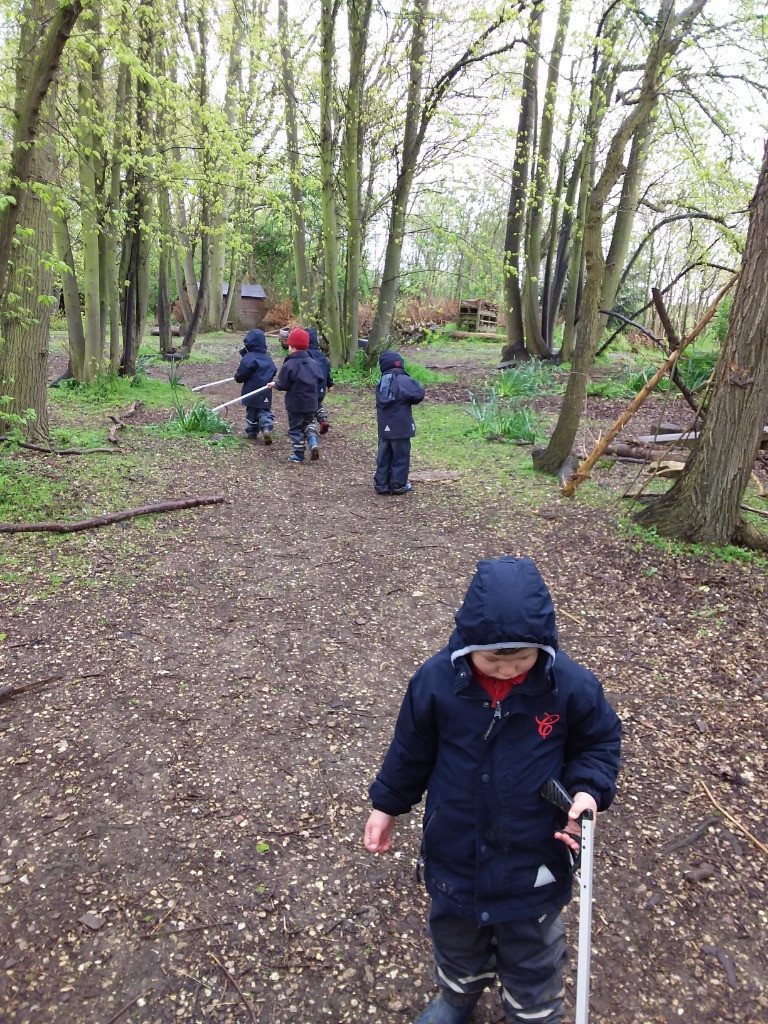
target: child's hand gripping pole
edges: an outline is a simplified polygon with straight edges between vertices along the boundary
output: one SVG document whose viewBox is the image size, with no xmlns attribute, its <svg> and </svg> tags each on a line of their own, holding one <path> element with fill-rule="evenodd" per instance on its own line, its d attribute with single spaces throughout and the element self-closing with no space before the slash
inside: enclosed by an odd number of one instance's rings
<svg viewBox="0 0 768 1024">
<path fill-rule="evenodd" d="M 588 1010 L 591 954 L 592 892 L 594 841 L 594 811 L 590 806 L 583 810 L 578 819 L 581 830 L 579 852 L 574 865 L 580 868 L 576 876 L 579 886 L 580 905 L 579 911 L 578 963 L 575 1018 L 575 1024 L 588 1024 Z M 549 779 L 540 790 L 540 795 L 568 814 L 575 802 L 570 795 L 556 779 Z"/>
</svg>

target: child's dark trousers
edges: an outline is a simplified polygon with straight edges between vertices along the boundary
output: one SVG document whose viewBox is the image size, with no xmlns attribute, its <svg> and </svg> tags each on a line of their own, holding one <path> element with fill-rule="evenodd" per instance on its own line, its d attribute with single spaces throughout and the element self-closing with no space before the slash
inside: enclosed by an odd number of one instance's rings
<svg viewBox="0 0 768 1024">
<path fill-rule="evenodd" d="M 517 1024 L 560 1024 L 564 1019 L 562 970 L 566 959 L 565 930 L 561 915 L 556 910 L 540 919 L 507 922 L 481 927 L 472 919 L 436 912 L 433 907 L 429 920 L 429 930 L 434 949 L 436 978 L 442 990 L 445 1001 L 456 1006 L 474 1006 L 484 989 L 498 976 L 502 987 L 502 1002 L 507 1021 Z"/>
<path fill-rule="evenodd" d="M 288 411 L 288 424 L 289 422 L 288 437 L 290 438 L 294 454 L 303 458 L 307 441 L 311 435 L 317 438 L 317 425 L 315 412 L 300 412 Z"/>
<path fill-rule="evenodd" d="M 378 445 L 377 464 L 374 480 L 374 486 L 377 493 L 385 494 L 405 486 L 408 480 L 410 461 L 411 439 L 406 438 L 387 440 L 380 440 Z"/>
<path fill-rule="evenodd" d="M 252 437 L 256 437 L 261 430 L 266 434 L 271 434 L 274 429 L 274 425 L 275 421 L 273 412 L 269 409 L 262 409 L 257 407 L 245 406 L 245 418 L 246 422 L 245 431 L 247 436 Z"/>
</svg>

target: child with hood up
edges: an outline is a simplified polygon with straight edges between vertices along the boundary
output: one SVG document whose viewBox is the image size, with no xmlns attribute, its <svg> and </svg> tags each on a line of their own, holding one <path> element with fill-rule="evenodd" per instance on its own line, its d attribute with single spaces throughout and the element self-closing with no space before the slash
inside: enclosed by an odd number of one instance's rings
<svg viewBox="0 0 768 1024">
<path fill-rule="evenodd" d="M 425 388 L 405 371 L 403 359 L 397 351 L 385 350 L 379 357 L 379 365 L 382 375 L 376 387 L 376 398 L 378 433 L 379 438 L 374 486 L 377 493 L 383 495 L 409 493 L 413 488 L 408 479 L 410 462 L 411 438 L 416 434 L 412 406 L 421 402 L 425 396 Z"/>
<path fill-rule="evenodd" d="M 245 396 L 269 384 L 277 373 L 276 365 L 267 351 L 265 333 L 259 329 L 251 329 L 244 338 L 244 347 L 240 350 L 241 360 L 233 379 L 242 385 L 241 395 Z M 255 439 L 262 431 L 265 445 L 271 444 L 274 427 L 274 415 L 272 411 L 272 389 L 268 388 L 258 394 L 241 399 L 245 409 L 245 432 L 247 437 Z"/>
<path fill-rule="evenodd" d="M 369 791 L 373 807 L 365 831 L 365 847 L 380 854 L 390 849 L 393 824 L 426 796 L 419 863 L 431 901 L 429 921 L 439 993 L 413 1024 L 467 1024 L 482 993 L 498 976 L 506 1021 L 516 1024 L 560 1024 L 564 1019 L 563 965 L 566 959 L 565 930 L 560 912 L 571 896 L 572 852 L 578 850 L 579 817 L 585 810 L 604 811 L 613 801 L 619 767 L 621 726 L 596 677 L 558 648 L 554 606 L 547 587 L 532 559 L 505 557 L 480 561 L 455 620 L 455 628 L 446 647 L 431 657 L 411 679 L 383 765 Z M 574 799 L 567 818 L 540 794 L 549 779 L 557 779 Z"/>
</svg>

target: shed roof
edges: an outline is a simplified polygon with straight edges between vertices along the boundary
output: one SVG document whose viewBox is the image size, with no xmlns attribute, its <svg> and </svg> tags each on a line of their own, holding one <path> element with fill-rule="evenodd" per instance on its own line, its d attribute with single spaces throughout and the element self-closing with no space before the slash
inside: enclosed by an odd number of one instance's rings
<svg viewBox="0 0 768 1024">
<path fill-rule="evenodd" d="M 264 288 L 258 284 L 243 284 L 241 287 L 241 297 L 246 298 L 253 298 L 262 299 L 267 297 Z M 228 295 L 228 282 L 223 282 L 223 295 Z"/>
</svg>

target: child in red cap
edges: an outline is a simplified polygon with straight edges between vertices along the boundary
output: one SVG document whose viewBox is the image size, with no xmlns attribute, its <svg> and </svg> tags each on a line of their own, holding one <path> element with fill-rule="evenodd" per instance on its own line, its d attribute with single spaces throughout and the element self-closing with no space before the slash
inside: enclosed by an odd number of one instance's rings
<svg viewBox="0 0 768 1024">
<path fill-rule="evenodd" d="M 320 402 L 319 395 L 324 382 L 324 376 L 322 370 L 308 352 L 310 338 L 306 330 L 296 328 L 288 335 L 288 354 L 273 385 L 277 390 L 286 391 L 285 404 L 289 425 L 288 435 L 292 443 L 293 450 L 288 460 L 298 463 L 304 462 L 306 444 L 310 449 L 310 459 L 315 462 L 319 457 L 319 448 L 316 415 Z"/>
</svg>

